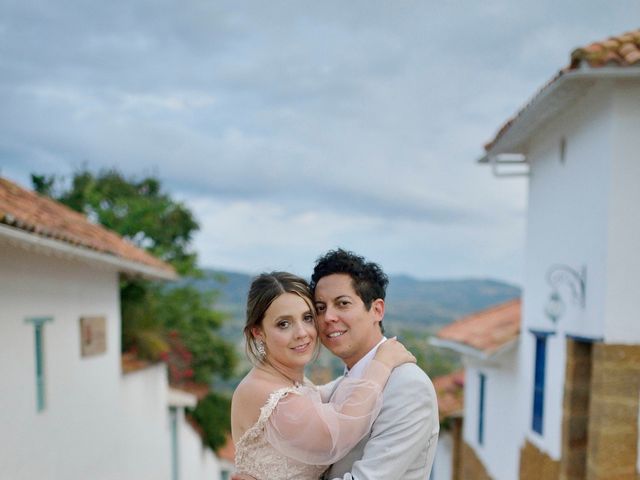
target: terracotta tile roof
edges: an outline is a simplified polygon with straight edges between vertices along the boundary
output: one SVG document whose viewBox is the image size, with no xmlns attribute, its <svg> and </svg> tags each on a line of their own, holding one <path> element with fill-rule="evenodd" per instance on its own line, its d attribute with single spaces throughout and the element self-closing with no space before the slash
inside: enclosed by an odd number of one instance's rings
<svg viewBox="0 0 640 480">
<path fill-rule="evenodd" d="M 561 77 L 567 73 L 577 70 L 585 66 L 592 68 L 611 67 L 627 68 L 632 67 L 640 67 L 640 28 L 618 36 L 614 36 L 602 41 L 592 43 L 586 46 L 574 49 L 570 56 L 570 63 L 559 71 L 553 78 L 546 83 L 518 113 L 508 120 L 500 128 L 492 140 L 485 144 L 484 149 L 488 152 L 509 129 L 512 125 L 542 92 L 546 90 Z"/>
<path fill-rule="evenodd" d="M 126 352 L 121 355 L 121 369 L 124 374 L 130 373 L 148 368 L 157 365 L 158 362 L 152 362 L 138 358 L 134 353 Z"/>
<path fill-rule="evenodd" d="M 92 250 L 101 253 L 111 255 L 160 270 L 170 275 L 175 274 L 173 267 L 130 243 L 114 232 L 91 222 L 83 215 L 51 199 L 21 187 L 5 178 L 0 177 L 0 224 L 4 224 L 38 236 L 60 241 L 73 246 Z"/>
<path fill-rule="evenodd" d="M 575 49 L 571 54 L 571 62 L 568 68 L 570 70 L 578 68 L 585 62 L 592 68 L 597 68 L 609 65 L 623 66 L 624 67 L 634 65 L 640 63 L 640 29 L 612 37 L 606 40 L 592 43 L 584 47 Z"/>
<path fill-rule="evenodd" d="M 521 312 L 521 299 L 516 299 L 464 317 L 441 329 L 437 334 L 437 338 L 469 346 L 485 354 L 492 354 L 510 342 L 518 338 L 520 330 Z"/>
<path fill-rule="evenodd" d="M 463 369 L 450 374 L 436 377 L 433 381 L 437 396 L 440 421 L 452 416 L 460 416 L 464 409 L 464 385 L 465 373 Z"/>
</svg>

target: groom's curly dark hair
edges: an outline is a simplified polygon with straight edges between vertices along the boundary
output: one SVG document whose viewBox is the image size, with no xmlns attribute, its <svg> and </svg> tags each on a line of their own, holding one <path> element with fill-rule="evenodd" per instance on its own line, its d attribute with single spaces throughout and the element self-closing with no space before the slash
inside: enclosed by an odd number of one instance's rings
<svg viewBox="0 0 640 480">
<path fill-rule="evenodd" d="M 323 277 L 334 274 L 346 274 L 351 277 L 354 290 L 363 301 L 367 310 L 371 308 L 372 302 L 377 299 L 385 299 L 387 285 L 389 281 L 387 276 L 378 264 L 371 262 L 367 262 L 365 258 L 349 251 L 340 248 L 329 251 L 317 259 L 311 278 L 310 287 L 314 294 L 318 281 Z M 384 331 L 381 322 L 380 327 Z"/>
</svg>

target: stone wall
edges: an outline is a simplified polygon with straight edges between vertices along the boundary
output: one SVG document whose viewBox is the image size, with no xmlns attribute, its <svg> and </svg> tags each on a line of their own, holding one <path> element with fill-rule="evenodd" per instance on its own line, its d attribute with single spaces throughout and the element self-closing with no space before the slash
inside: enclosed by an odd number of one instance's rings
<svg viewBox="0 0 640 480">
<path fill-rule="evenodd" d="M 519 480 L 559 480 L 560 462 L 554 460 L 546 454 L 539 450 L 537 447 L 527 440 L 521 450 L 520 455 Z"/>
<path fill-rule="evenodd" d="M 593 365 L 589 411 L 588 443 L 587 452 L 587 480 L 639 480 L 640 476 L 637 471 L 638 441 L 638 419 L 640 388 L 640 345 L 619 345 L 593 344 Z"/>
<path fill-rule="evenodd" d="M 592 363 L 592 344 L 578 341 L 568 338 L 566 348 L 566 356 L 565 381 L 563 405 L 562 434 L 562 449 L 560 465 L 560 480 L 585 480 L 586 474 L 589 415 Z"/>
<path fill-rule="evenodd" d="M 452 480 L 464 480 L 463 471 L 463 438 L 462 431 L 463 421 L 462 417 L 451 418 L 451 432 L 453 441 L 452 464 Z"/>
<path fill-rule="evenodd" d="M 467 480 L 492 480 L 487 471 L 484 465 L 477 456 L 473 448 L 463 441 L 462 444 L 462 479 Z"/>
</svg>

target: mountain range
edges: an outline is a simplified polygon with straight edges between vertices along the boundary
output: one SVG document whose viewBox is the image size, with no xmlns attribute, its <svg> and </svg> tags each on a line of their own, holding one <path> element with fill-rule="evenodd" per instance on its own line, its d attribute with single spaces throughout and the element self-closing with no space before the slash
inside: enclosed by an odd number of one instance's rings
<svg viewBox="0 0 640 480">
<path fill-rule="evenodd" d="M 520 296 L 521 290 L 518 286 L 494 279 L 462 279 L 428 280 L 417 279 L 406 275 L 390 275 L 386 301 L 385 327 L 394 329 L 409 328 L 421 331 L 434 331 L 460 317 L 512 299 Z M 227 313 L 230 318 L 227 328 L 234 332 L 234 338 L 244 322 L 246 298 L 252 276 L 244 273 L 213 269 L 204 269 L 204 274 L 201 278 L 181 280 L 203 291 L 217 291 L 215 308 Z"/>
</svg>

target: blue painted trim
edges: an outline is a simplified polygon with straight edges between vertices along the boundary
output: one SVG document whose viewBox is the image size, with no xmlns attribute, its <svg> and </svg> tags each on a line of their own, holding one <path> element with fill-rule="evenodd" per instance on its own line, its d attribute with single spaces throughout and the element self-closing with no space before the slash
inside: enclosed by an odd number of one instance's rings
<svg viewBox="0 0 640 480">
<path fill-rule="evenodd" d="M 179 480 L 179 456 L 178 433 L 178 413 L 176 407 L 170 407 L 169 411 L 170 419 L 171 450 L 172 476 L 172 480 Z"/>
<path fill-rule="evenodd" d="M 532 421 L 532 430 L 541 435 L 543 434 L 544 404 L 546 359 L 546 346 L 547 336 L 536 336 L 534 375 L 533 402 Z"/>
<path fill-rule="evenodd" d="M 479 385 L 480 390 L 479 393 L 479 403 L 478 426 L 478 444 L 483 446 L 484 438 L 484 419 L 486 382 L 486 375 L 480 372 L 479 377 L 480 384 Z"/>
<path fill-rule="evenodd" d="M 43 325 L 48 322 L 52 322 L 54 318 L 50 317 L 33 317 L 29 318 L 25 318 L 25 323 L 28 323 L 33 324 L 37 326 L 39 325 Z"/>
<path fill-rule="evenodd" d="M 35 352 L 36 387 L 36 401 L 37 411 L 40 412 L 44 410 L 45 406 L 45 387 L 44 364 L 43 339 L 43 324 L 35 324 L 34 334 Z"/>
<path fill-rule="evenodd" d="M 589 337 L 571 334 L 567 333 L 566 338 L 576 341 L 584 343 L 603 343 L 605 338 L 601 337 Z"/>
<path fill-rule="evenodd" d="M 34 343 L 35 365 L 36 395 L 36 404 L 37 412 L 42 412 L 46 406 L 46 395 L 45 388 L 46 384 L 44 359 L 44 325 L 48 322 L 54 321 L 52 317 L 34 317 L 30 318 L 26 318 L 24 323 L 30 323 L 34 325 Z"/>
<path fill-rule="evenodd" d="M 555 335 L 557 331 L 541 330 L 533 329 L 529 329 L 530 334 L 531 333 L 538 338 L 544 338 Z"/>
</svg>

